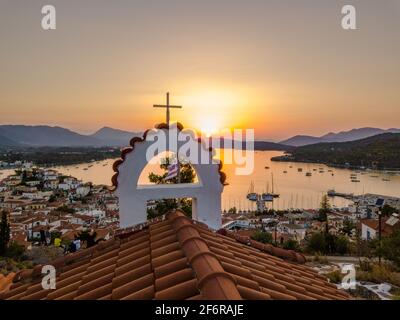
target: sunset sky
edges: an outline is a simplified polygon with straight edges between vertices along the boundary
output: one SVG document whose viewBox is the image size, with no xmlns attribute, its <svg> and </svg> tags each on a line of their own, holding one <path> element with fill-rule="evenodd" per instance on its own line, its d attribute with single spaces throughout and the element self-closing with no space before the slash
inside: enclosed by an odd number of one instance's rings
<svg viewBox="0 0 400 320">
<path fill-rule="evenodd" d="M 254 128 L 258 139 L 280 140 L 296 134 L 322 135 L 328 132 L 367 126 L 387 128 L 400 126 L 400 0 L 350 0 L 346 1 L 324 0 L 154 0 L 39 0 L 0 0 L 0 124 L 42 124 L 63 126 L 82 133 L 90 133 L 104 126 L 135 131 L 146 129 L 164 120 L 164 111 L 151 106 L 165 102 L 165 92 L 171 91 L 171 103 L 183 105 L 183 110 L 172 110 L 172 120 L 178 120 L 186 126 L 211 129 L 231 127 Z M 41 27 L 41 9 L 44 4 L 53 4 L 57 11 L 57 30 L 44 32 Z M 341 7 L 352 3 L 357 9 L 357 30 L 346 31 L 341 28 Z"/>
</svg>

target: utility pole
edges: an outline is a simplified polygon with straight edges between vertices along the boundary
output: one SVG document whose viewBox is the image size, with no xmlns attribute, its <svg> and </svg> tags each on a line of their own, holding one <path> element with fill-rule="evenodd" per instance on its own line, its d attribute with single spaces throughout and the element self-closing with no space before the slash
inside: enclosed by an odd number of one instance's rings
<svg viewBox="0 0 400 320">
<path fill-rule="evenodd" d="M 382 245 L 381 247 L 382 230 L 381 226 L 382 214 L 381 210 L 378 211 L 379 221 L 379 227 L 378 225 L 379 229 L 378 233 L 379 245 L 379 265 L 381 265 L 381 249 Z"/>
</svg>

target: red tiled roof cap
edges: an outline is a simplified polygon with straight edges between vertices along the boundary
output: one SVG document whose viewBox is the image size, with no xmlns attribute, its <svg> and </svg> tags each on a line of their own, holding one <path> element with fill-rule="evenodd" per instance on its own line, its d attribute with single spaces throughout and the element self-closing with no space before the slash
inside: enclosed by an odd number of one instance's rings
<svg viewBox="0 0 400 320">
<path fill-rule="evenodd" d="M 176 232 L 178 240 L 189 262 L 199 279 L 198 284 L 199 289 L 205 299 L 216 300 L 226 299 L 231 300 L 240 300 L 241 297 L 238 291 L 233 277 L 225 272 L 219 261 L 209 249 L 207 244 L 202 238 L 197 230 L 185 215 L 179 211 L 168 213 L 168 218 Z"/>
</svg>

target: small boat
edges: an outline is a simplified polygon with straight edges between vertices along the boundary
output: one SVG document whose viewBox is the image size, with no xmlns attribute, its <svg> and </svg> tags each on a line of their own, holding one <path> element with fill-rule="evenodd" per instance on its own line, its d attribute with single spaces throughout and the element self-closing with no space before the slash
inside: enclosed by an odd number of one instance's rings
<svg viewBox="0 0 400 320">
<path fill-rule="evenodd" d="M 312 173 L 311 172 L 307 172 L 306 175 L 308 177 L 312 176 Z"/>
<path fill-rule="evenodd" d="M 376 175 L 372 175 L 369 177 L 374 178 L 378 178 L 380 176 Z"/>
<path fill-rule="evenodd" d="M 356 183 L 360 182 L 360 180 L 356 179 L 352 179 L 351 182 L 355 182 Z"/>
<path fill-rule="evenodd" d="M 287 172 L 288 171 L 284 171 L 282 172 L 286 174 Z"/>
<path fill-rule="evenodd" d="M 247 195 L 247 199 L 251 201 L 256 201 L 258 200 L 258 196 L 257 193 L 254 192 L 254 185 L 253 180 L 250 185 L 249 191 Z"/>
<path fill-rule="evenodd" d="M 390 179 L 384 178 L 383 177 L 382 181 L 392 181 Z"/>
<path fill-rule="evenodd" d="M 257 197 L 258 198 L 256 193 L 251 193 L 247 194 L 247 199 L 251 201 L 257 201 Z"/>
<path fill-rule="evenodd" d="M 107 166 L 107 164 L 103 164 L 103 167 Z"/>
<path fill-rule="evenodd" d="M 289 168 L 292 168 L 292 166 L 289 166 Z"/>
<path fill-rule="evenodd" d="M 261 195 L 261 199 L 266 202 L 272 202 L 274 198 L 274 194 L 268 193 L 264 193 Z"/>
<path fill-rule="evenodd" d="M 302 172 L 304 170 L 301 168 L 296 169 L 299 171 L 297 172 Z"/>
<path fill-rule="evenodd" d="M 93 167 L 93 165 L 89 165 L 88 167 L 91 168 L 89 167 Z"/>
<path fill-rule="evenodd" d="M 334 173 L 331 173 L 332 176 L 334 176 Z"/>
<path fill-rule="evenodd" d="M 265 166 L 265 169 L 270 169 L 270 167 L 269 166 Z"/>
<path fill-rule="evenodd" d="M 89 169 L 87 168 L 82 169 L 85 170 L 85 171 Z"/>
</svg>

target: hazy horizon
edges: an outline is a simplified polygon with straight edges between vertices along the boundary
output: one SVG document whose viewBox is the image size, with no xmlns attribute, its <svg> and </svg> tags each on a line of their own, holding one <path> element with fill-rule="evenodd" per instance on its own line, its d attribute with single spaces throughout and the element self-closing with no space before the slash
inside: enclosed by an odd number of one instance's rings
<svg viewBox="0 0 400 320">
<path fill-rule="evenodd" d="M 229 127 L 254 128 L 258 139 L 280 141 L 298 134 L 316 136 L 363 127 L 395 128 L 400 118 L 400 41 L 400 2 L 395 0 L 380 1 L 376 0 L 331 1 L 311 0 L 223 0 L 215 1 L 165 0 L 107 1 L 103 0 L 71 1 L 49 0 L 57 9 L 57 30 L 43 31 L 41 27 L 43 1 L 0 0 L 0 40 L 5 44 L 0 53 L 0 88 L 0 123 L 61 126 L 81 133 L 90 134 L 104 126 L 131 131 L 143 131 L 164 120 L 164 110 L 153 109 L 151 105 L 165 103 L 165 92 L 171 91 L 171 104 L 183 105 L 183 110 L 172 110 L 172 120 L 181 122 L 188 127 L 210 130 Z M 346 31 L 341 28 L 341 7 L 346 4 L 355 5 L 357 12 L 357 30 Z"/>
</svg>

